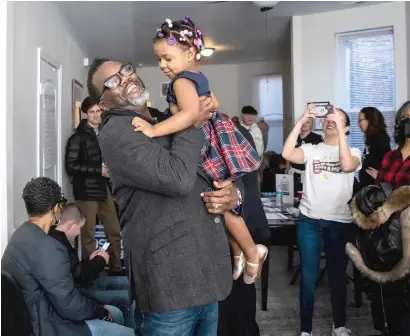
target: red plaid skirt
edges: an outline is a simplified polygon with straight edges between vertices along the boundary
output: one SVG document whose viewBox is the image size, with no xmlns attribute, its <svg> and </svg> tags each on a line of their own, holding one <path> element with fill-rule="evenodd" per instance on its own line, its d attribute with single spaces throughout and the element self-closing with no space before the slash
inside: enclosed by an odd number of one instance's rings
<svg viewBox="0 0 410 336">
<path fill-rule="evenodd" d="M 255 171 L 259 168 L 261 161 L 257 152 L 248 141 L 236 127 L 229 117 L 220 112 L 215 112 L 212 118 L 206 123 L 200 127 L 203 132 L 208 143 L 203 147 L 201 152 L 203 159 L 199 166 L 211 181 L 222 181 L 230 178 L 234 180 L 249 172 Z"/>
</svg>

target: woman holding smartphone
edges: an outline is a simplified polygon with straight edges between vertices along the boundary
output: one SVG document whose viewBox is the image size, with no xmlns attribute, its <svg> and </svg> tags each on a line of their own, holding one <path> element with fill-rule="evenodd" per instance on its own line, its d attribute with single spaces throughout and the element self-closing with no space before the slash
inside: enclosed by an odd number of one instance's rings
<svg viewBox="0 0 410 336">
<path fill-rule="evenodd" d="M 299 119 L 285 142 L 282 154 L 284 158 L 293 163 L 306 165 L 303 193 L 300 205 L 301 214 L 297 231 L 297 235 L 301 264 L 300 308 L 301 326 L 301 336 L 309 336 L 312 332 L 312 321 L 313 317 L 315 285 L 318 275 L 320 259 L 323 247 L 326 254 L 333 316 L 332 336 L 349 336 L 351 332 L 345 327 L 346 321 L 346 280 L 347 257 L 345 253 L 345 245 L 348 240 L 348 226 L 353 220 L 348 204 L 353 194 L 353 184 L 355 171 L 361 168 L 361 151 L 357 148 L 350 148 L 347 142 L 350 124 L 349 116 L 342 110 L 331 107 L 328 114 L 324 116 L 323 130 L 324 134 L 324 142 L 315 145 L 305 144 L 295 149 L 296 142 L 302 126 L 309 118 L 316 118 L 317 114 L 314 110 L 315 105 L 309 105 L 307 109 Z"/>
</svg>

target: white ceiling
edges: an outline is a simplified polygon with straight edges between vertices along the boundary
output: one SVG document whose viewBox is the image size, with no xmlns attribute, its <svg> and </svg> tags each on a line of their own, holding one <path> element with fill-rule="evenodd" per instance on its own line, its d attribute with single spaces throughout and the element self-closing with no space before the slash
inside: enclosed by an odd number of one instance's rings
<svg viewBox="0 0 410 336">
<path fill-rule="evenodd" d="M 73 35 L 89 58 L 104 57 L 124 62 L 130 61 L 137 64 L 150 65 L 156 64 L 152 46 L 152 39 L 155 35 L 156 29 L 167 18 L 178 20 L 183 19 L 185 15 L 189 15 L 205 36 L 206 45 L 217 49 L 213 56 L 205 60 L 203 64 L 228 63 L 267 60 L 290 60 L 290 17 L 296 15 L 303 15 L 368 5 L 370 3 L 358 4 L 351 1 L 281 1 L 274 9 L 264 13 L 250 1 L 235 1 L 214 3 L 203 1 L 122 2 L 66 1 L 68 2 L 56 2 L 68 24 Z M 267 22 L 268 38 L 265 33 L 265 22 Z"/>
</svg>

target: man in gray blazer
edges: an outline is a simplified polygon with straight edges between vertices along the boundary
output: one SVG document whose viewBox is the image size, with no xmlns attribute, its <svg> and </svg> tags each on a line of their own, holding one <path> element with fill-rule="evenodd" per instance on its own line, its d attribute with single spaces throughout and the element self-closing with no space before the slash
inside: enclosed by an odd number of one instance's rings
<svg viewBox="0 0 410 336">
<path fill-rule="evenodd" d="M 90 69 L 88 83 L 90 95 L 96 98 L 104 110 L 99 138 L 102 153 L 114 184 L 113 193 L 116 197 L 119 208 L 125 254 L 132 293 L 143 313 L 142 335 L 184 335 L 217 336 L 218 301 L 225 299 L 231 291 L 232 275 L 229 249 L 221 214 L 239 205 L 240 193 L 229 180 L 213 186 L 199 170 L 200 152 L 205 140 L 201 130 L 193 127 L 169 136 L 150 139 L 140 132 L 135 132 L 131 123 L 132 117 L 139 116 L 152 123 L 161 122 L 165 116 L 158 111 L 147 107 L 148 95 L 142 82 L 131 65 L 105 60 L 95 60 Z M 201 109 L 202 123 L 210 118 L 213 104 L 206 98 Z M 215 186 L 219 190 L 211 191 Z"/>
</svg>

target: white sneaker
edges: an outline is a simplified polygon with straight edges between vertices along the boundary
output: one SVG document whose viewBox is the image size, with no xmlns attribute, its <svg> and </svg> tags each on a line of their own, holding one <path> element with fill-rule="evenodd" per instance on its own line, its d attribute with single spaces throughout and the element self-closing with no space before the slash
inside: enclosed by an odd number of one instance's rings
<svg viewBox="0 0 410 336">
<path fill-rule="evenodd" d="M 312 336 L 312 333 L 309 333 L 303 332 L 299 335 L 302 336 Z"/>
<path fill-rule="evenodd" d="M 352 331 L 344 327 L 340 327 L 335 329 L 333 326 L 332 336 L 350 336 L 351 332 Z"/>
</svg>

